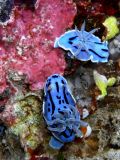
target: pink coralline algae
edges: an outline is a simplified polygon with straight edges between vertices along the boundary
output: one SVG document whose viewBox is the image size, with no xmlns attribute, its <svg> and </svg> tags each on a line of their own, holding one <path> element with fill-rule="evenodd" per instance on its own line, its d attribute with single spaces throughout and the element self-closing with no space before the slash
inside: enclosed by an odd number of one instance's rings
<svg viewBox="0 0 120 160">
<path fill-rule="evenodd" d="M 17 6 L 14 7 L 13 14 L 13 21 L 9 23 L 9 22 L 5 25 L 1 25 L 0 30 L 0 88 L 0 92 L 4 91 L 8 84 L 7 83 L 8 73 L 13 72 L 17 72 L 21 75 L 26 75 L 26 82 L 29 83 L 32 90 L 39 89 L 43 88 L 44 82 L 49 75 L 56 73 L 63 74 L 66 64 L 63 53 L 58 49 L 54 49 L 53 46 L 55 38 L 59 36 L 64 33 L 67 28 L 71 27 L 74 18 L 76 13 L 76 7 L 74 3 L 70 0 L 45 0 L 47 1 L 42 0 L 38 0 L 35 6 L 35 10 L 33 11 L 28 8 Z"/>
</svg>

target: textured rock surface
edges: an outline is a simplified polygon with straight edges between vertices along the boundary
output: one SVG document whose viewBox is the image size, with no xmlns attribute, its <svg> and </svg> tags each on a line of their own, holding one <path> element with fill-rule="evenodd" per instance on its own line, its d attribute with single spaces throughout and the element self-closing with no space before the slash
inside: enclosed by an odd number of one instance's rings
<svg viewBox="0 0 120 160">
<path fill-rule="evenodd" d="M 48 146 L 49 140 L 51 135 L 45 126 L 43 119 L 41 119 L 40 128 L 40 144 L 36 151 L 32 153 L 32 159 L 36 157 L 48 157 L 54 160 L 64 159 L 71 160 L 106 160 L 104 159 L 111 160 L 119 160 L 120 154 L 120 139 L 119 141 L 120 133 L 120 117 L 119 119 L 120 111 L 120 83 L 120 79 L 119 75 L 120 71 L 119 62 L 115 62 L 117 63 L 100 65 L 90 64 L 84 65 L 84 67 L 80 67 L 76 73 L 70 76 L 66 76 L 70 83 L 71 86 L 72 82 L 74 84 L 73 90 L 72 90 L 75 95 L 79 100 L 82 90 L 85 97 L 90 95 L 91 100 L 88 106 L 84 106 L 82 101 L 78 101 L 78 106 L 80 109 L 82 104 L 82 107 L 87 107 L 91 113 L 89 117 L 85 120 L 90 124 L 92 128 L 92 132 L 91 136 L 86 139 L 76 139 L 74 142 L 66 144 L 63 149 L 59 151 L 53 150 Z M 0 153 L 2 157 L 6 157 L 2 160 L 6 159 L 7 154 L 15 160 L 16 157 L 25 157 L 25 153 L 21 153 L 21 148 L 20 141 L 19 137 L 14 136 L 8 127 L 5 135 L 1 138 L 0 146 L 2 149 Z M 100 93 L 98 89 L 95 85 L 93 81 L 93 77 L 92 73 L 95 68 L 99 73 L 103 74 L 108 77 L 112 77 L 113 76 L 117 78 L 117 83 L 112 87 L 108 87 L 108 94 L 104 100 L 96 102 L 96 98 Z M 20 81 L 15 82 L 11 81 L 18 90 L 17 94 L 13 96 L 12 101 L 15 104 L 21 104 L 20 96 L 24 96 L 26 92 L 22 87 L 19 77 L 18 78 L 16 74 L 16 79 L 14 76 L 14 80 L 17 79 Z M 5 111 L 10 108 L 5 108 L 1 115 L 2 115 L 2 119 L 6 124 L 11 125 L 15 123 L 9 123 L 14 121 L 14 115 L 11 120 L 10 111 L 6 114 L 9 114 L 5 117 Z M 42 111 L 41 113 L 42 108 L 40 106 L 40 117 L 42 117 Z M 20 89 L 25 92 L 22 95 Z M 84 82 L 88 87 L 84 87 Z M 36 92 L 37 96 L 41 94 Z M 18 100 L 13 99 L 18 97 Z M 26 144 L 26 139 L 23 144 Z M 10 104 L 9 100 L 7 104 Z M 11 111 L 14 111 L 12 107 Z M 7 139 L 5 137 L 9 135 Z M 77 79 L 79 81 L 74 81 Z M 74 92 L 76 90 L 77 88 L 77 92 Z M 29 110 L 27 109 L 25 113 Z M 88 77 L 86 80 L 86 76 Z M 13 146 L 17 146 L 16 148 Z M 25 98 L 23 101 L 24 102 Z M 43 137 L 44 134 L 44 139 Z M 9 148 L 9 153 L 8 151 Z M 74 76 L 74 80 L 73 79 Z"/>
<path fill-rule="evenodd" d="M 81 67 L 72 75 L 67 76 L 70 85 L 72 90 L 75 97 L 79 97 L 78 98 L 77 104 L 80 110 L 82 107 L 87 107 L 91 113 L 89 117 L 85 120 L 91 125 L 92 129 L 92 133 L 90 137 L 86 139 L 76 139 L 74 142 L 66 144 L 63 149 L 59 151 L 53 150 L 48 146 L 49 140 L 51 135 L 45 126 L 43 119 L 41 119 L 40 128 L 40 142 L 39 146 L 36 151 L 31 154 L 33 154 L 32 159 L 45 157 L 49 157 L 52 160 L 59 160 L 60 158 L 66 160 L 108 160 L 120 160 L 120 117 L 119 119 L 120 111 L 120 78 L 119 73 L 120 75 L 120 70 L 119 61 L 111 64 L 98 65 L 92 64 L 85 64 L 84 67 Z M 12 131 L 8 128 L 2 138 L 1 136 L 0 147 L 1 148 L 0 156 L 3 157 L 3 160 L 7 160 L 8 155 L 14 160 L 18 157 L 20 159 L 25 156 L 21 148 L 22 144 L 26 144 L 26 139 L 24 139 L 24 143 L 20 144 L 19 136 L 15 137 Z M 96 98 L 100 93 L 98 89 L 95 85 L 93 79 L 93 73 L 94 68 L 100 73 L 108 77 L 108 78 L 113 76 L 117 78 L 117 83 L 112 87 L 108 87 L 108 94 L 104 100 L 96 102 Z M 18 104 L 27 101 L 23 98 L 22 102 L 20 99 L 21 95 L 22 97 L 28 92 L 24 87 L 24 80 L 19 77 L 18 75 L 14 76 L 9 75 L 9 79 L 12 77 L 11 82 L 18 91 L 11 99 L 14 104 Z M 11 110 L 12 112 L 8 111 L 6 115 L 8 116 L 4 117 L 6 114 L 4 114 L 7 109 L 9 109 L 6 104 L 4 111 L 1 112 L 2 119 L 8 126 L 14 122 L 15 117 L 9 115 L 14 111 L 12 106 Z M 42 111 L 41 113 L 42 108 L 40 106 L 40 117 L 42 117 Z M 10 94 L 4 93 L 4 98 Z M 90 97 L 91 99 L 89 104 L 87 98 Z M 80 97 L 84 95 L 85 99 L 84 100 Z M 41 94 L 36 92 L 37 96 Z M 24 90 L 24 94 L 20 92 Z M 10 104 L 9 100 L 7 104 Z M 25 109 L 27 107 L 22 107 Z M 26 112 L 29 110 L 27 108 Z M 17 99 L 14 98 L 19 98 Z M 44 134 L 44 139 L 43 137 Z"/>
<path fill-rule="evenodd" d="M 87 107 L 91 105 L 91 103 L 92 99 L 89 91 L 91 87 L 94 83 L 93 76 L 93 70 L 91 69 L 87 69 L 83 67 L 79 67 L 74 74 L 71 75 L 67 77 L 68 84 L 70 85 L 70 88 L 72 92 L 73 93 L 75 98 L 76 98 L 77 104 L 83 107 Z"/>
<path fill-rule="evenodd" d="M 5 22 L 10 19 L 11 12 L 13 8 L 14 2 L 14 0 L 0 0 L 0 22 L 4 23 Z"/>
<path fill-rule="evenodd" d="M 74 4 L 70 1 L 61 0 L 55 1 L 46 1 L 40 0 L 35 11 L 27 10 L 24 8 L 15 7 L 14 12 L 14 20 L 10 23 L 5 26 L 0 26 L 0 35 L 1 39 L 0 46 L 0 74 L 1 72 L 0 79 L 0 93 L 6 88 L 7 84 L 7 80 L 6 80 L 8 73 L 15 71 L 19 73 L 27 76 L 26 79 L 31 86 L 32 89 L 38 89 L 43 88 L 43 84 L 47 77 L 54 73 L 63 74 L 66 65 L 63 53 L 59 50 L 53 49 L 53 44 L 56 37 L 63 33 L 66 29 L 72 25 L 74 17 L 76 13 L 76 9 Z"/>
<path fill-rule="evenodd" d="M 12 22 L 0 27 L 0 34 L 1 38 L 0 45 L 0 123 L 4 123 L 6 129 L 0 137 L 0 160 L 24 160 L 27 154 L 31 155 L 31 160 L 113 160 L 120 160 L 120 81 L 120 62 L 118 58 L 116 62 L 112 61 L 106 64 L 98 64 L 84 63 L 66 58 L 66 63 L 62 51 L 53 49 L 53 42 L 55 38 L 65 32 L 65 30 L 73 24 L 74 25 L 78 24 L 78 28 L 86 17 L 88 21 L 88 28 L 90 29 L 101 23 L 102 19 L 107 15 L 113 15 L 118 14 L 118 0 L 114 1 L 115 6 L 112 7 L 113 1 L 111 0 L 106 4 L 105 0 L 90 1 L 86 0 L 84 1 L 74 0 L 77 4 L 79 10 L 74 22 L 73 21 L 76 11 L 75 5 L 71 1 L 65 0 L 38 0 L 33 10 L 28 3 L 28 1 L 16 0 L 17 7 L 14 11 L 13 23 Z M 45 80 L 49 75 L 55 72 L 63 74 L 67 63 L 67 68 L 65 71 L 65 76 L 69 83 L 74 96 L 75 96 L 80 113 L 84 107 L 88 109 L 90 113 L 89 117 L 84 120 L 89 123 L 92 128 L 92 135 L 86 139 L 81 139 L 77 138 L 74 142 L 66 144 L 60 151 L 52 150 L 48 145 L 51 135 L 45 125 L 42 115 L 42 106 L 43 90 L 31 91 L 31 89 L 37 89 L 42 88 Z M 113 76 L 117 78 L 117 82 L 113 87 L 109 87 L 107 91 L 108 95 L 101 101 L 96 101 L 96 98 L 100 93 L 93 80 L 93 71 L 94 69 L 108 78 Z M 110 50 L 115 48 L 111 45 L 114 40 L 110 42 Z M 34 122 L 35 128 L 31 125 L 30 127 L 30 122 Z M 25 132 L 19 127 L 23 125 Z M 104 33 L 100 32 L 100 37 L 102 37 Z M 36 142 L 31 144 L 27 145 L 28 142 Z M 29 147 L 36 150 L 28 150 Z M 40 100 L 37 99 L 41 96 Z"/>
<path fill-rule="evenodd" d="M 41 105 L 40 100 L 41 102 L 40 98 L 33 95 L 29 95 L 15 103 L 11 104 L 12 106 L 11 118 L 12 116 L 12 122 L 11 124 L 11 119 L 10 117 L 9 122 L 6 120 L 7 124 L 9 127 L 9 131 L 13 134 L 20 137 L 20 141 L 22 146 L 27 154 L 30 153 L 30 154 L 42 143 L 43 139 L 41 134 L 41 132 L 42 134 L 40 125 L 41 127 L 42 118 L 40 114 L 40 107 Z M 10 106 L 6 106 L 6 109 L 9 109 L 9 107 L 11 108 L 11 106 Z M 3 111 L 6 112 L 7 112 L 7 110 Z M 5 122 L 5 119 L 4 120 Z"/>
<path fill-rule="evenodd" d="M 110 59 L 114 60 L 118 60 L 120 57 L 120 34 L 117 36 L 112 40 L 111 41 L 109 44 L 110 58 Z"/>
</svg>

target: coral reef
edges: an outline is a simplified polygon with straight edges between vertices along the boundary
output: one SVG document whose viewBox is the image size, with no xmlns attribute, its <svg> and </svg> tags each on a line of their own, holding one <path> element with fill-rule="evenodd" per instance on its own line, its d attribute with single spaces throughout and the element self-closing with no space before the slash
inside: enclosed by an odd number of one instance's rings
<svg viewBox="0 0 120 160">
<path fill-rule="evenodd" d="M 18 159 L 23 160 L 25 156 L 25 155 L 22 148 L 21 147 L 19 139 L 19 137 L 18 137 L 13 134 L 11 134 L 7 129 L 5 133 L 1 138 L 0 136 L 0 159 L 3 160 Z"/>
<path fill-rule="evenodd" d="M 110 59 L 116 61 L 114 60 L 119 60 L 120 56 L 120 34 L 114 38 L 109 44 L 109 45 Z"/>
<path fill-rule="evenodd" d="M 111 0 L 109 2 L 105 0 L 90 0 L 92 1 L 86 0 L 75 0 L 77 4 L 78 8 L 78 16 L 81 17 L 85 18 L 85 17 L 89 19 L 90 18 L 95 18 L 95 19 L 97 18 L 99 20 L 103 19 L 106 15 L 111 16 L 115 15 L 119 15 L 119 0 L 115 0 L 114 2 Z"/>
<path fill-rule="evenodd" d="M 2 118 L 8 127 L 9 125 L 9 132 L 13 133 L 15 135 L 20 137 L 21 144 L 27 154 L 31 154 L 33 150 L 35 150 L 40 144 L 42 140 L 41 137 L 42 137 L 40 131 L 41 133 L 40 128 L 41 123 L 40 108 L 41 104 L 40 103 L 40 99 L 37 97 L 33 95 L 29 94 L 29 95 L 20 100 L 10 104 L 10 102 L 8 106 L 6 104 L 6 108 L 4 111 L 1 116 L 1 120 Z M 9 112 L 11 109 L 11 113 Z M 8 113 L 9 115 L 9 116 L 7 115 Z M 25 155 L 28 156 L 30 155 Z"/>
<path fill-rule="evenodd" d="M 0 123 L 0 136 L 2 136 L 4 134 L 6 127 L 3 123 Z"/>
<path fill-rule="evenodd" d="M 90 94 L 90 92 L 89 92 L 92 87 L 94 83 L 92 72 L 92 69 L 86 68 L 85 68 L 81 66 L 81 67 L 78 68 L 75 73 L 69 76 L 67 76 L 67 80 L 71 90 L 76 100 L 78 106 L 83 107 L 87 107 L 88 109 L 91 104 L 92 102 L 92 96 Z"/>
<path fill-rule="evenodd" d="M 44 82 L 48 76 L 54 73 L 58 73 L 63 74 L 66 65 L 65 61 L 64 56 L 61 51 L 53 48 L 53 42 L 56 37 L 63 33 L 66 29 L 72 25 L 73 21 L 76 11 L 75 4 L 70 1 L 59 1 L 61 0 L 53 1 L 46 1 L 40 0 L 37 7 L 34 12 L 30 10 L 25 10 L 27 9 L 23 8 L 16 7 L 14 10 L 14 21 L 6 26 L 1 26 L 0 31 L 1 42 L 0 43 L 0 62 L 1 60 L 0 69 L 1 74 L 0 77 L 0 88 L 1 92 L 6 88 L 7 84 L 6 78 L 9 72 L 15 71 L 20 74 L 27 75 L 26 79 L 31 85 L 31 89 L 39 89 L 43 88 Z M 58 15 L 59 12 L 59 17 Z"/>
<path fill-rule="evenodd" d="M 34 10 L 35 9 L 35 5 L 37 0 L 15 0 L 15 5 L 19 6 L 26 5 L 24 7 L 28 8 L 26 9 L 30 9 Z"/>
<path fill-rule="evenodd" d="M 119 21 L 119 15 L 120 9 L 119 0 L 115 0 L 114 2 L 111 0 L 109 2 L 105 0 L 90 0 L 92 1 L 86 0 L 75 0 L 77 7 L 77 14 L 75 20 L 75 26 L 76 24 L 79 28 L 80 27 L 84 19 L 87 19 L 88 24 L 87 29 L 92 30 L 94 25 L 94 29 L 95 27 L 99 27 L 100 29 L 96 35 L 98 35 L 100 38 L 105 39 L 107 33 L 105 28 L 102 24 L 105 20 L 107 18 L 110 16 L 115 16 L 118 20 Z"/>
<path fill-rule="evenodd" d="M 109 0 L 109 4 L 106 0 L 26 0 L 15 0 L 13 5 L 13 0 L 0 0 L 1 7 L 0 10 L 0 66 L 0 160 L 55 160 L 120 160 L 120 77 L 120 34 L 115 32 L 112 33 L 112 38 L 108 42 L 108 48 L 110 55 L 110 60 L 106 63 L 98 64 L 89 62 L 77 61 L 79 60 L 70 58 L 65 50 L 57 49 L 54 48 L 54 42 L 56 37 L 59 37 L 70 30 L 75 30 L 79 36 L 80 31 L 78 31 L 84 20 L 87 22 L 86 27 L 86 31 L 81 32 L 91 31 L 95 28 L 101 28 L 93 34 L 100 39 L 102 44 L 107 34 L 106 29 L 103 25 L 103 22 L 110 17 L 115 17 L 115 26 L 120 17 L 120 4 L 119 0 Z M 44 83 L 51 74 L 59 74 L 65 77 L 71 90 L 71 95 L 73 95 L 75 100 L 75 105 L 80 115 L 81 121 L 86 117 L 86 124 L 90 124 L 93 133 L 87 138 L 85 136 L 82 138 L 76 137 L 75 140 L 65 144 L 60 150 L 53 149 L 48 145 L 52 134 L 48 129 L 43 118 L 42 106 L 43 104 L 43 89 Z M 99 88 L 95 84 L 93 73 L 96 69 L 100 79 L 101 75 L 105 75 L 107 82 L 105 88 L 107 87 L 107 94 L 100 102 L 96 99 L 100 94 Z M 116 77 L 116 83 L 112 86 L 108 88 L 108 79 L 112 77 Z M 79 129 L 84 135 L 88 129 L 83 126 Z M 67 116 L 67 112 L 61 107 L 62 110 Z M 78 46 L 81 41 L 77 38 Z M 68 125 L 65 120 L 64 124 L 68 127 L 70 124 Z M 60 105 L 56 105 L 57 110 Z M 111 28 L 110 24 L 106 27 Z M 62 119 L 66 117 L 61 115 Z M 51 129 L 60 129 L 55 127 Z M 8 6 L 7 2 L 11 2 Z M 74 41 L 70 39 L 70 43 Z M 53 99 L 55 98 L 53 93 Z M 84 44 L 82 40 L 82 45 Z"/>
<path fill-rule="evenodd" d="M 110 144 L 112 148 L 117 149 L 119 149 L 120 147 L 120 120 L 119 113 L 119 109 L 116 109 L 114 113 L 110 115 L 111 123 L 113 127 L 113 132 L 111 134 Z"/>
</svg>

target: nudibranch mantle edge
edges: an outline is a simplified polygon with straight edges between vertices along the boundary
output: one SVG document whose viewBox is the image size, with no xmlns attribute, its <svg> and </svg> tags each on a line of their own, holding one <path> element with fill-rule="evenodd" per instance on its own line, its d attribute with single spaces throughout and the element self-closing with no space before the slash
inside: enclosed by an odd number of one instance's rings
<svg viewBox="0 0 120 160">
<path fill-rule="evenodd" d="M 78 30 L 76 26 L 75 29 L 68 31 L 61 35 L 59 38 L 57 37 L 54 44 L 54 47 L 57 48 L 59 47 L 67 51 L 69 51 L 69 55 L 72 59 L 74 57 L 79 60 L 86 61 L 90 60 L 95 63 L 102 62 L 108 62 L 109 53 L 108 50 L 108 43 L 107 41 L 101 42 L 100 38 L 92 34 L 98 30 L 98 28 L 94 29 L 89 32 L 85 31 L 85 21 L 81 27 L 81 30 Z"/>
</svg>

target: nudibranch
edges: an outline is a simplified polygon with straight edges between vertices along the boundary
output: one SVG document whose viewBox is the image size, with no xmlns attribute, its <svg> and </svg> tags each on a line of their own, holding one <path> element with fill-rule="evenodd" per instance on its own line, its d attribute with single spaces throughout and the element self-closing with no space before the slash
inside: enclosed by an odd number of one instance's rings
<svg viewBox="0 0 120 160">
<path fill-rule="evenodd" d="M 70 142 L 74 140 L 76 136 L 81 138 L 89 136 L 91 133 L 91 127 L 85 122 L 81 120 L 80 114 L 77 109 L 76 107 L 76 103 L 74 98 L 70 92 L 68 86 L 67 81 L 62 76 L 58 74 L 54 74 L 49 77 L 48 78 L 45 85 L 44 90 L 45 96 L 43 104 L 43 115 L 47 125 L 48 130 L 51 131 L 52 135 L 51 140 L 50 138 L 49 145 L 54 149 L 60 149 L 64 144 L 65 143 Z M 86 133 L 82 132 L 82 128 L 86 128 Z"/>
<path fill-rule="evenodd" d="M 95 82 L 97 86 L 101 92 L 101 96 L 100 94 L 97 98 L 97 100 L 100 100 L 104 98 L 107 94 L 107 88 L 109 85 L 109 87 L 114 85 L 116 81 L 116 78 L 114 77 L 108 78 L 107 80 L 106 76 L 99 74 L 95 69 L 93 73 L 93 74 Z"/>
<path fill-rule="evenodd" d="M 93 33 L 97 31 L 99 29 L 94 29 L 89 32 L 85 31 L 85 22 L 84 22 L 81 27 L 81 30 L 79 31 L 76 26 L 75 29 L 71 30 L 66 32 L 58 38 L 56 38 L 54 45 L 55 48 L 57 48 L 59 47 L 67 51 L 68 51 L 69 55 L 71 58 L 75 58 L 79 60 L 86 61 L 91 60 L 93 62 L 107 62 L 108 60 L 109 54 L 108 49 L 108 45 L 107 41 L 101 42 L 101 40 L 96 36 Z"/>
</svg>

